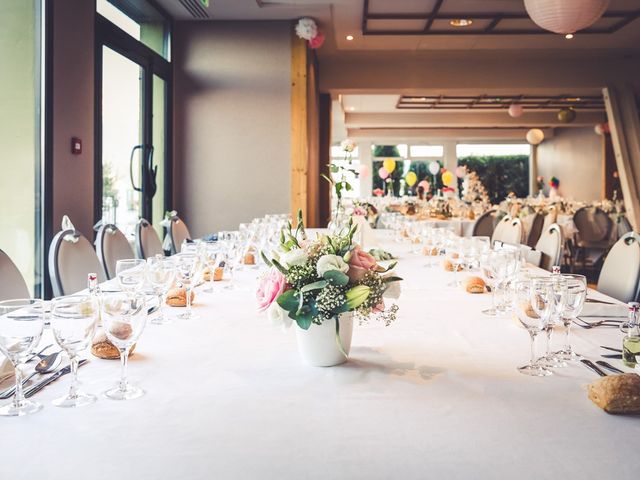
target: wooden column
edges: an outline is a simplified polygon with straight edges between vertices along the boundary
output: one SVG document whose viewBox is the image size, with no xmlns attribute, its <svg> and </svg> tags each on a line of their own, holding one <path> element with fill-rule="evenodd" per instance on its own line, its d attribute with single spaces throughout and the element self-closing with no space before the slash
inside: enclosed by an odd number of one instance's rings
<svg viewBox="0 0 640 480">
<path fill-rule="evenodd" d="M 319 95 L 319 156 L 318 160 L 320 168 L 320 172 L 330 177 L 330 172 L 329 165 L 331 161 L 330 155 L 331 139 L 332 134 L 331 130 L 332 104 L 331 95 L 327 93 L 323 93 Z M 319 184 L 319 195 L 318 199 L 319 217 L 319 223 L 318 227 L 326 227 L 330 221 L 331 211 L 331 188 L 329 182 L 319 176 L 318 180 Z"/>
<path fill-rule="evenodd" d="M 308 191 L 307 187 L 308 177 L 308 149 L 309 145 L 308 138 L 308 70 L 307 66 L 308 58 L 308 52 L 306 42 L 295 35 L 294 29 L 291 29 L 291 129 L 291 215 L 295 219 L 299 209 L 303 210 L 303 220 L 307 221 L 307 203 Z"/>
</svg>

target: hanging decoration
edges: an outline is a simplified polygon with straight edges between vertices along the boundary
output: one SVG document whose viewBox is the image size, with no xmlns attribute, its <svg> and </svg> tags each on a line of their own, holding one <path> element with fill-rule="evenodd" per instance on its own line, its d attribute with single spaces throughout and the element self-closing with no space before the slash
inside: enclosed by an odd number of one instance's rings
<svg viewBox="0 0 640 480">
<path fill-rule="evenodd" d="M 524 112 L 522 105 L 518 104 L 511 104 L 508 110 L 508 114 L 513 118 L 518 118 L 522 116 Z"/>
<path fill-rule="evenodd" d="M 609 123 L 603 123 L 595 125 L 594 130 L 596 134 L 602 136 L 602 135 L 610 133 Z"/>
<path fill-rule="evenodd" d="M 418 178 L 415 172 L 411 171 L 409 171 L 405 177 L 405 180 L 408 186 L 411 187 L 417 182 Z"/>
<path fill-rule="evenodd" d="M 381 167 L 378 171 L 378 176 L 383 180 L 387 179 L 389 176 L 389 172 L 383 167 Z"/>
<path fill-rule="evenodd" d="M 456 169 L 455 171 L 456 177 L 460 179 L 464 178 L 467 173 L 467 169 L 466 166 L 459 165 Z"/>
<path fill-rule="evenodd" d="M 423 180 L 418 183 L 418 187 L 422 187 L 423 188 L 425 192 L 429 192 L 430 190 L 431 185 L 430 184 L 427 180 Z"/>
<path fill-rule="evenodd" d="M 539 145 L 544 139 L 544 133 L 542 130 L 538 129 L 532 129 L 527 132 L 526 137 L 527 142 L 532 145 Z"/>
<path fill-rule="evenodd" d="M 429 163 L 428 168 L 428 169 L 431 174 L 432 175 L 436 175 L 440 170 L 440 165 L 437 161 L 433 161 Z"/>
<path fill-rule="evenodd" d="M 558 112 L 557 117 L 560 122 L 568 124 L 574 121 L 576 117 L 576 113 L 574 109 L 570 108 L 563 108 Z"/>
<path fill-rule="evenodd" d="M 383 161 L 383 166 L 388 173 L 390 174 L 395 170 L 396 166 L 396 162 L 394 159 L 388 158 Z"/>
<path fill-rule="evenodd" d="M 524 0 L 525 7 L 527 12 L 531 18 L 537 25 L 546 30 L 563 35 L 571 34 L 589 27 L 599 20 L 608 7 L 610 0 Z"/>
<path fill-rule="evenodd" d="M 455 178 L 452 172 L 448 171 L 444 171 L 442 174 L 442 181 L 444 185 L 448 187 L 452 187 L 454 183 L 455 179 Z"/>
<path fill-rule="evenodd" d="M 299 19 L 297 25 L 296 23 L 295 31 L 298 37 L 304 40 L 306 40 L 310 48 L 316 49 L 321 47 L 325 40 L 325 36 L 319 29 L 315 20 L 309 17 L 304 17 Z"/>
</svg>

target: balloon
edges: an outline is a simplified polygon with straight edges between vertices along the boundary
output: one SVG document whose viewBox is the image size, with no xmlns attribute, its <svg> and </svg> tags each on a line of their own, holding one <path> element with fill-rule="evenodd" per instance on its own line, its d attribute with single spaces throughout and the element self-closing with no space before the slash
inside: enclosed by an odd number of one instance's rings
<svg viewBox="0 0 640 480">
<path fill-rule="evenodd" d="M 309 47 L 312 49 L 316 49 L 320 48 L 323 44 L 325 40 L 325 36 L 322 32 L 318 31 L 316 36 L 309 40 L 308 41 Z"/>
<path fill-rule="evenodd" d="M 542 130 L 538 129 L 532 129 L 527 132 L 526 137 L 527 142 L 532 145 L 539 145 L 544 139 L 544 133 Z"/>
<path fill-rule="evenodd" d="M 455 179 L 454 175 L 449 171 L 445 171 L 442 175 L 442 181 L 445 186 L 450 187 L 454 184 Z"/>
<path fill-rule="evenodd" d="M 422 187 L 427 193 L 430 189 L 430 184 L 428 181 L 424 180 L 423 180 L 418 183 L 418 187 Z"/>
<path fill-rule="evenodd" d="M 511 104 L 508 110 L 508 114 L 513 118 L 517 118 L 522 116 L 524 112 L 522 106 L 518 104 Z"/>
<path fill-rule="evenodd" d="M 396 161 L 393 159 L 388 158 L 390 159 L 386 159 L 383 161 L 383 165 L 386 170 L 389 174 L 393 172 L 395 170 L 396 166 Z"/>
<path fill-rule="evenodd" d="M 358 168 L 358 172 L 360 177 L 363 178 L 368 178 L 368 177 L 370 174 L 370 170 L 369 166 L 365 164 L 361 164 Z"/>
<path fill-rule="evenodd" d="M 461 179 L 464 178 L 467 172 L 465 166 L 458 166 L 455 171 L 456 177 Z"/>
<path fill-rule="evenodd" d="M 418 179 L 416 173 L 412 171 L 409 171 L 405 177 L 406 183 L 407 183 L 409 187 L 411 187 L 416 183 Z"/>
<path fill-rule="evenodd" d="M 428 167 L 429 171 L 432 175 L 436 175 L 440 170 L 440 165 L 437 161 L 433 161 L 429 163 Z"/>
<path fill-rule="evenodd" d="M 383 167 L 382 167 L 378 170 L 378 174 L 380 178 L 384 180 L 389 176 L 389 172 Z"/>
<path fill-rule="evenodd" d="M 594 130 L 596 134 L 600 136 L 604 135 L 604 130 L 602 124 L 596 124 Z"/>
<path fill-rule="evenodd" d="M 558 120 L 563 123 L 570 123 L 574 121 L 576 117 L 576 113 L 575 110 L 571 109 L 562 109 L 558 112 L 557 116 Z"/>
</svg>

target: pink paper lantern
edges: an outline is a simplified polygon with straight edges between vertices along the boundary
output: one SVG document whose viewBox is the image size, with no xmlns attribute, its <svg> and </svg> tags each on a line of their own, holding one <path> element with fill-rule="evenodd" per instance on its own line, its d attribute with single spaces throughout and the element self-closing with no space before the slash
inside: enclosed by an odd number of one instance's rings
<svg viewBox="0 0 640 480">
<path fill-rule="evenodd" d="M 508 110 L 508 114 L 513 118 L 518 118 L 522 116 L 524 112 L 523 108 L 521 105 L 517 104 L 511 104 Z"/>
<path fill-rule="evenodd" d="M 325 35 L 321 32 L 319 31 L 316 36 L 309 40 L 308 42 L 311 49 L 316 49 L 320 48 L 323 44 L 325 40 Z"/>
<path fill-rule="evenodd" d="M 592 25 L 601 17 L 608 7 L 610 0 L 524 0 L 525 7 L 532 20 L 539 26 L 544 29 L 555 33 L 562 34 L 574 33 L 584 29 Z"/>
<path fill-rule="evenodd" d="M 385 180 L 389 176 L 389 172 L 383 167 L 382 167 L 378 170 L 378 174 L 381 179 Z"/>
<path fill-rule="evenodd" d="M 455 171 L 456 176 L 460 179 L 464 178 L 467 172 L 466 169 L 466 167 L 462 166 L 458 166 Z"/>
</svg>

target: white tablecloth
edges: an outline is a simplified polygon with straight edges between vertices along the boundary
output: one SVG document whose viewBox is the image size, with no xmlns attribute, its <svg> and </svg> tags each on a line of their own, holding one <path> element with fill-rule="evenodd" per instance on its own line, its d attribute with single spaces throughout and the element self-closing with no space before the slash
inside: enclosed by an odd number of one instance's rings
<svg viewBox="0 0 640 480">
<path fill-rule="evenodd" d="M 388 328 L 375 323 L 355 328 L 351 360 L 339 368 L 306 367 L 297 355 L 294 330 L 284 333 L 255 312 L 252 283 L 257 270 L 243 272 L 243 288 L 211 294 L 197 293 L 195 311 L 202 317 L 165 326 L 148 325 L 130 362 L 130 376 L 148 391 L 145 397 L 123 403 L 102 398 L 90 407 L 70 411 L 49 405 L 68 388 L 68 375 L 33 397 L 46 405 L 42 412 L 25 418 L 0 418 L 0 479 L 155 479 L 479 479 L 618 479 L 637 478 L 640 460 L 635 450 L 640 433 L 640 418 L 608 416 L 588 400 L 585 385 L 598 377 L 581 365 L 571 366 L 546 379 L 521 376 L 515 368 L 528 360 L 529 335 L 510 318 L 486 318 L 479 311 L 490 303 L 489 295 L 473 296 L 446 286 L 453 274 L 423 267 L 424 259 L 407 253 L 409 246 L 389 243 L 386 247 L 401 256 L 397 273 L 405 278 L 398 321 Z M 111 386 L 119 374 L 119 362 L 93 359 L 79 371 L 87 391 L 98 393 Z M 575 329 L 576 351 L 598 360 L 600 345 L 619 346 L 618 329 Z"/>
</svg>

